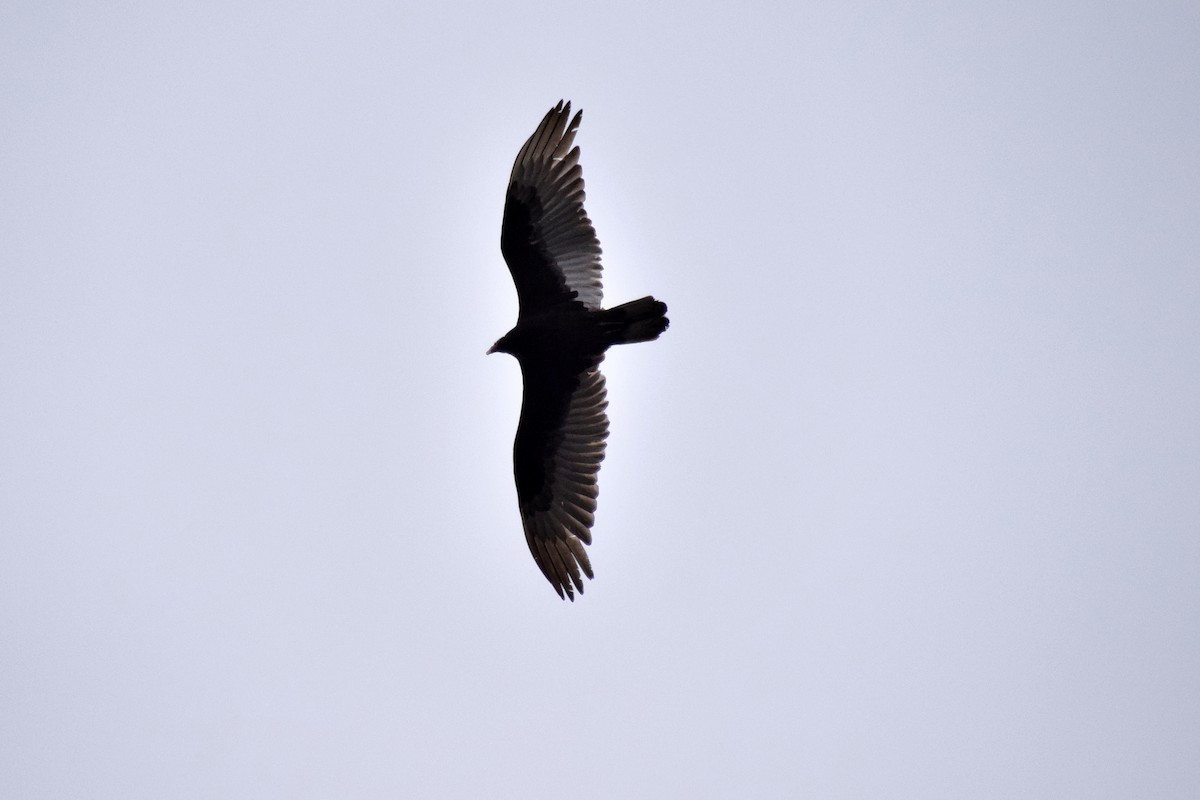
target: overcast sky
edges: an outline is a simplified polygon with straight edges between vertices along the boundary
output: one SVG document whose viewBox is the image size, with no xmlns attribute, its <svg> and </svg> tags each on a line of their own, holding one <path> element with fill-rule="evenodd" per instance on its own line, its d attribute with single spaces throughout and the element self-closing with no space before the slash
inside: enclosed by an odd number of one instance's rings
<svg viewBox="0 0 1200 800">
<path fill-rule="evenodd" d="M 760 797 L 765 798 L 1196 798 L 1200 770 L 1200 6 L 1193 2 L 506 4 L 395 3 L 41 3 L 0 7 L 0 796 L 8 798 Z M 575 604 L 561 602 L 529 556 L 517 512 L 510 457 L 522 390 L 515 360 L 483 352 L 514 323 L 518 303 L 497 245 L 505 186 L 516 150 L 560 97 L 583 109 L 582 161 L 611 304 L 652 293 L 670 304 L 671 329 L 656 343 L 610 351 L 606 364 L 612 425 L 591 555 L 597 576 Z"/>
</svg>

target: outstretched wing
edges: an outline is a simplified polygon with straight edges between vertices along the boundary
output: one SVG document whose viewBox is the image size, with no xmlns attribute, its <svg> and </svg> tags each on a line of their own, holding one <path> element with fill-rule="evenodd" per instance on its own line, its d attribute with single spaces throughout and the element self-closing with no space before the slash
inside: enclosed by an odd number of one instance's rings
<svg viewBox="0 0 1200 800">
<path fill-rule="evenodd" d="M 590 544 L 597 494 L 597 477 L 604 455 L 608 426 L 605 382 L 597 359 L 575 374 L 532 363 L 522 362 L 524 397 L 514 449 L 514 468 L 519 504 L 528 545 L 535 560 L 560 597 L 574 599 L 574 591 L 584 592 L 581 572 L 591 579 L 594 575 L 584 545 Z"/>
<path fill-rule="evenodd" d="M 508 187 L 501 234 L 501 248 L 517 289 L 521 316 L 536 312 L 556 303 L 576 297 L 587 307 L 599 309 L 602 301 L 600 247 L 594 228 L 583 207 L 585 196 L 579 147 L 572 147 L 581 119 L 581 110 L 570 121 L 570 104 L 560 101 L 545 117 L 517 155 Z"/>
</svg>

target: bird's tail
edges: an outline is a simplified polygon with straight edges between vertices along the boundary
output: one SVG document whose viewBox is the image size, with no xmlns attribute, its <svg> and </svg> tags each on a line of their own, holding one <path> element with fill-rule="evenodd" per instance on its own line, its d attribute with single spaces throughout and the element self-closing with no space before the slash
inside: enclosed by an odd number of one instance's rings
<svg viewBox="0 0 1200 800">
<path fill-rule="evenodd" d="M 601 319 L 601 328 L 608 344 L 626 344 L 655 340 L 668 327 L 669 321 L 666 315 L 667 305 L 649 295 L 642 298 L 605 310 Z"/>
</svg>

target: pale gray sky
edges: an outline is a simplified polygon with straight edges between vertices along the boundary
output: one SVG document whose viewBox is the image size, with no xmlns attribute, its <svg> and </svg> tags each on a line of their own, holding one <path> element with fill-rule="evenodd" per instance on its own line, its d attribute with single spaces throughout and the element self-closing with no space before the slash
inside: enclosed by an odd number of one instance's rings
<svg viewBox="0 0 1200 800">
<path fill-rule="evenodd" d="M 1000 798 L 1195 798 L 1200 774 L 1200 5 L 1181 3 L 450 4 L 11 2 L 0 9 L 0 796 L 15 798 L 645 797 Z M 510 457 L 521 392 L 516 362 L 483 351 L 515 321 L 516 298 L 497 246 L 505 183 L 517 149 L 560 96 L 583 108 L 582 161 L 612 304 L 653 292 L 671 306 L 672 327 L 657 343 L 613 351 L 607 362 L 612 429 L 591 553 L 597 576 L 577 603 L 561 603 L 529 557 L 516 508 Z"/>
</svg>

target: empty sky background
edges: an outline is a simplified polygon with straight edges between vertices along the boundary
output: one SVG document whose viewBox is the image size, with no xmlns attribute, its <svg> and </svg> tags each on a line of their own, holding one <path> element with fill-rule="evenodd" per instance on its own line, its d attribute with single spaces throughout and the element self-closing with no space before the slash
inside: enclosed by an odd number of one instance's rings
<svg viewBox="0 0 1200 800">
<path fill-rule="evenodd" d="M 0 11 L 0 795 L 9 798 L 657 797 L 1195 798 L 1200 778 L 1200 7 L 1196 3 L 299 3 L 6 3 Z M 510 458 L 521 393 L 516 361 L 483 353 L 515 320 L 517 300 L 497 245 L 505 184 L 518 147 L 560 96 L 586 110 L 578 141 L 612 304 L 651 293 L 669 302 L 672 326 L 659 342 L 609 352 L 611 430 L 592 555 L 597 577 L 575 604 L 560 602 L 528 554 L 517 513 Z"/>
</svg>

